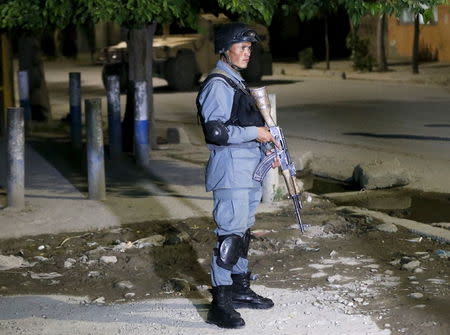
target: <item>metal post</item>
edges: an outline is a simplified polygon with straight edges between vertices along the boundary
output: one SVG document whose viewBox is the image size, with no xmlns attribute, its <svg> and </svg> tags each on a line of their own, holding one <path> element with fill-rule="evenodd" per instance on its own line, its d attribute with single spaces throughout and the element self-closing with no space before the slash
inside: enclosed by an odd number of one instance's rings
<svg viewBox="0 0 450 335">
<path fill-rule="evenodd" d="M 104 160 L 103 139 L 101 117 L 101 101 L 98 97 L 94 99 L 86 99 L 85 103 L 87 135 L 87 154 L 88 184 L 89 198 L 96 200 L 105 200 L 106 196 L 105 173 Z"/>
<path fill-rule="evenodd" d="M 278 169 L 270 169 L 263 181 L 262 198 L 262 203 L 272 203 L 279 184 L 279 180 Z M 277 123 L 276 106 L 276 94 L 269 94 L 269 98 L 271 107 L 270 113 L 273 120 Z"/>
<path fill-rule="evenodd" d="M 70 72 L 69 75 L 69 88 L 70 110 L 71 137 L 72 144 L 72 148 L 77 151 L 81 151 L 82 147 L 82 128 L 81 105 L 81 77 L 79 72 Z"/>
<path fill-rule="evenodd" d="M 7 195 L 7 206 L 19 209 L 23 208 L 25 203 L 24 196 L 24 177 L 25 173 L 24 160 L 24 146 L 25 142 L 24 125 L 24 108 L 8 108 L 7 113 Z"/>
<path fill-rule="evenodd" d="M 149 130 L 148 111 L 147 88 L 147 83 L 144 81 L 135 82 L 135 109 L 134 132 L 134 147 L 136 159 L 139 166 L 146 167 L 149 165 L 149 155 L 150 151 L 149 140 Z"/>
<path fill-rule="evenodd" d="M 30 91 L 28 71 L 24 70 L 18 72 L 18 79 L 19 97 L 20 105 L 23 109 L 24 117 L 25 129 L 27 133 L 30 131 L 31 121 L 31 110 L 30 95 Z"/>
<path fill-rule="evenodd" d="M 122 151 L 122 134 L 121 125 L 120 102 L 120 83 L 119 76 L 107 76 L 107 94 L 108 124 L 109 146 L 109 150 L 111 159 L 117 159 L 121 157 Z"/>
</svg>

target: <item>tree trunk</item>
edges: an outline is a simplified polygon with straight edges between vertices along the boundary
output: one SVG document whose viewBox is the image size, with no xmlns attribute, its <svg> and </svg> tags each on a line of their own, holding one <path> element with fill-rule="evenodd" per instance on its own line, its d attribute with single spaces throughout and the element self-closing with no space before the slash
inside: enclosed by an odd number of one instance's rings
<svg viewBox="0 0 450 335">
<path fill-rule="evenodd" d="M 43 30 L 41 40 L 41 50 L 43 55 L 48 59 L 54 60 L 57 56 L 57 48 L 54 35 L 54 29 L 52 28 L 48 28 Z"/>
<path fill-rule="evenodd" d="M 378 20 L 377 31 L 377 57 L 378 69 L 376 69 L 380 72 L 384 72 L 388 70 L 388 68 L 386 56 L 385 39 L 386 19 L 386 13 L 385 15 L 384 13 L 379 16 Z"/>
<path fill-rule="evenodd" d="M 74 24 L 70 24 L 65 27 L 59 31 L 58 35 L 60 51 L 63 56 L 70 59 L 77 59 L 78 52 L 78 48 L 76 43 L 77 37 L 77 26 Z"/>
<path fill-rule="evenodd" d="M 10 35 L 6 33 L 0 33 L 0 57 L 2 58 L 1 63 L 0 79 L 2 83 L 2 92 L 0 92 L 0 137 L 6 138 L 6 118 L 7 108 L 15 106 L 14 88 L 13 61 L 11 39 Z"/>
<path fill-rule="evenodd" d="M 418 74 L 419 72 L 419 43 L 420 29 L 419 14 L 416 14 L 414 20 L 414 35 L 413 39 L 412 60 L 412 73 L 414 74 Z"/>
<path fill-rule="evenodd" d="M 347 43 L 347 48 L 348 46 L 351 50 L 351 58 L 353 61 L 353 67 L 355 67 L 355 62 L 356 46 L 356 42 L 358 38 L 359 26 L 359 24 L 356 24 L 356 26 L 350 18 L 349 22 L 350 30 L 349 35 L 351 43 Z"/>
<path fill-rule="evenodd" d="M 79 27 L 81 30 L 87 41 L 87 43 L 90 53 L 90 58 L 93 63 L 95 61 L 94 57 L 96 48 L 95 29 L 95 26 L 93 22 L 94 21 L 89 20 Z"/>
<path fill-rule="evenodd" d="M 44 68 L 42 60 L 39 40 L 28 33 L 21 33 L 18 42 L 19 71 L 28 71 L 30 90 L 31 118 L 36 121 L 45 121 L 51 118 L 51 111 L 48 92 L 46 84 Z"/>
<path fill-rule="evenodd" d="M 134 82 L 139 81 L 147 81 L 148 108 L 149 108 L 148 114 L 150 138 L 150 148 L 156 147 L 156 129 L 154 120 L 153 99 L 152 71 L 153 65 L 153 40 L 156 27 L 156 23 L 151 23 L 139 28 L 129 28 L 127 32 L 128 66 L 128 76 L 129 80 L 128 84 L 126 108 L 123 124 L 123 143 L 124 151 L 133 151 L 134 125 Z"/>
<path fill-rule="evenodd" d="M 324 20 L 325 26 L 325 40 L 326 64 L 326 69 L 329 70 L 330 70 L 330 52 L 329 43 L 328 24 L 328 16 L 325 16 L 325 22 Z"/>
</svg>

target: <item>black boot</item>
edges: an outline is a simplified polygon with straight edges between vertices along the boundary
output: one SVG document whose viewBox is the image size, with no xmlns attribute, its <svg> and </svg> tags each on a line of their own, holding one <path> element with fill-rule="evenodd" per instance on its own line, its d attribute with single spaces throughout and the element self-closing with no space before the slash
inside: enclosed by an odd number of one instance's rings
<svg viewBox="0 0 450 335">
<path fill-rule="evenodd" d="M 242 328 L 245 324 L 244 320 L 242 319 L 240 315 L 233 307 L 231 299 L 231 285 L 227 286 L 223 285 L 221 286 L 213 287 L 212 292 L 213 298 L 210 309 L 207 316 L 207 322 L 218 326 L 222 328 Z"/>
<path fill-rule="evenodd" d="M 241 308 L 264 309 L 268 309 L 273 307 L 275 305 L 271 299 L 260 296 L 250 289 L 250 272 L 242 274 L 232 274 L 231 276 L 233 281 L 232 290 L 232 303 L 234 308 Z"/>
</svg>

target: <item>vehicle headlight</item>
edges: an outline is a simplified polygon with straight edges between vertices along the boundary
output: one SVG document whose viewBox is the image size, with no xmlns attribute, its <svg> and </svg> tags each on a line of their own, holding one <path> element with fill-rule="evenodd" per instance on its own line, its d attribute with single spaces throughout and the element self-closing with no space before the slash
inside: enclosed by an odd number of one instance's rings
<svg viewBox="0 0 450 335">
<path fill-rule="evenodd" d="M 110 62 L 118 62 L 122 59 L 121 58 L 120 52 L 116 51 L 113 51 L 109 53 L 109 57 L 108 57 Z"/>
</svg>

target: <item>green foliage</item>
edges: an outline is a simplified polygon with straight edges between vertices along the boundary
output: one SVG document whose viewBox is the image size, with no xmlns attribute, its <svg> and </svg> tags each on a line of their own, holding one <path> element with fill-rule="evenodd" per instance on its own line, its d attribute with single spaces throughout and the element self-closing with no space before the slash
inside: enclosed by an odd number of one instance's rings
<svg viewBox="0 0 450 335">
<path fill-rule="evenodd" d="M 193 0 L 1 0 L 0 5 L 0 28 L 9 29 L 36 30 L 52 27 L 63 28 L 70 23 L 82 24 L 87 21 L 112 21 L 131 28 L 136 28 L 151 22 L 164 23 L 176 22 L 183 26 L 196 27 L 197 18 L 201 2 Z M 278 2 L 277 0 L 217 0 L 217 5 L 231 12 L 239 14 L 241 19 L 246 22 L 263 22 L 269 25 Z"/>
<path fill-rule="evenodd" d="M 49 26 L 62 27 L 66 26 L 71 20 L 76 9 L 75 8 L 76 2 L 71 0 L 49 0 L 45 1 L 37 0 L 3 0 L 0 4 L 0 28 L 7 29 L 17 29 L 30 30 L 43 29 Z"/>
<path fill-rule="evenodd" d="M 311 69 L 315 61 L 312 48 L 306 48 L 299 52 L 299 60 L 305 69 Z"/>
<path fill-rule="evenodd" d="M 38 30 L 50 27 L 64 28 L 70 23 L 83 23 L 89 20 L 96 21 L 113 21 L 129 27 L 138 27 L 149 22 L 168 23 L 175 21 L 182 25 L 195 26 L 198 12 L 197 3 L 193 0 L 2 0 L 0 4 L 0 28 L 9 29 Z"/>
<path fill-rule="evenodd" d="M 379 0 L 374 2 L 370 5 L 372 15 L 384 13 L 390 15 L 400 16 L 404 9 L 409 9 L 412 13 L 416 15 L 418 14 L 422 15 L 425 23 L 430 22 L 433 18 L 433 9 L 439 5 L 448 3 L 448 0 L 387 0 L 383 1 Z"/>
<path fill-rule="evenodd" d="M 170 23 L 176 20 L 180 25 L 195 26 L 197 17 L 197 9 L 194 4 L 194 1 L 186 0 L 78 0 L 79 3 L 83 4 L 86 8 L 82 19 L 85 20 L 91 18 L 94 22 L 101 21 L 113 21 L 125 26 L 136 28 L 151 22 L 164 23 Z"/>
<path fill-rule="evenodd" d="M 88 20 L 99 21 L 113 21 L 131 27 L 137 27 L 150 22 L 169 23 L 176 21 L 182 25 L 195 27 L 201 2 L 193 0 L 1 0 L 0 5 L 0 28 L 29 30 L 44 29 L 52 26 L 62 28 L 71 23 L 83 23 Z M 284 0 L 281 6 L 285 13 L 296 12 L 302 20 L 306 20 L 327 15 L 336 11 L 339 6 L 343 6 L 347 11 L 352 22 L 358 23 L 363 16 L 368 14 L 375 15 L 383 13 L 390 15 L 399 15 L 403 9 L 408 8 L 415 14 L 421 14 L 427 23 L 433 18 L 433 8 L 440 4 L 448 3 L 447 0 Z M 237 13 L 244 22 L 262 22 L 266 24 L 270 24 L 274 11 L 280 2 L 276 0 L 217 0 L 217 5 L 233 13 Z"/>
<path fill-rule="evenodd" d="M 277 0 L 217 0 L 218 4 L 223 8 L 233 13 L 239 14 L 241 21 L 249 23 L 254 22 L 260 22 L 269 25 L 271 21 L 278 2 Z"/>
<path fill-rule="evenodd" d="M 339 0 L 341 6 L 345 8 L 353 24 L 358 25 L 363 17 L 366 15 L 379 15 L 383 14 L 400 16 L 404 9 L 409 9 L 415 14 L 421 14 L 423 17 L 425 22 L 430 22 L 433 17 L 433 10 L 437 5 L 448 3 L 448 0 Z"/>
<path fill-rule="evenodd" d="M 381 3 L 376 1 L 348 0 L 340 0 L 340 5 L 346 10 L 349 17 L 351 21 L 354 25 L 359 25 L 362 18 L 366 15 L 370 14 L 374 15 L 379 10 L 378 7 Z"/>
<path fill-rule="evenodd" d="M 347 37 L 346 43 L 348 48 L 352 50 L 351 57 L 352 62 L 353 60 L 353 69 L 361 71 L 372 71 L 374 63 L 374 59 L 370 52 L 369 46 L 371 42 L 367 39 L 362 39 L 355 33 L 350 33 Z"/>
<path fill-rule="evenodd" d="M 287 14 L 291 12 L 298 14 L 301 20 L 309 20 L 318 17 L 323 17 L 336 12 L 340 4 L 340 0 L 287 0 L 281 7 L 283 11 Z"/>
</svg>

